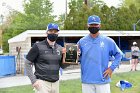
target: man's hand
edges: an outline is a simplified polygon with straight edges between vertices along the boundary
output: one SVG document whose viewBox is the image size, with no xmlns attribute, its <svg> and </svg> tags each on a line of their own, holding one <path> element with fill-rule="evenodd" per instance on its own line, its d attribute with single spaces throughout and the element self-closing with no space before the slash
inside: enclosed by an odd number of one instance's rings
<svg viewBox="0 0 140 93">
<path fill-rule="evenodd" d="M 112 74 L 112 71 L 109 67 L 103 74 L 106 79 L 108 76 L 111 78 Z"/>
<path fill-rule="evenodd" d="M 37 89 L 38 91 L 41 86 L 41 82 L 43 82 L 41 80 L 37 80 L 33 85 L 33 87 Z"/>
</svg>

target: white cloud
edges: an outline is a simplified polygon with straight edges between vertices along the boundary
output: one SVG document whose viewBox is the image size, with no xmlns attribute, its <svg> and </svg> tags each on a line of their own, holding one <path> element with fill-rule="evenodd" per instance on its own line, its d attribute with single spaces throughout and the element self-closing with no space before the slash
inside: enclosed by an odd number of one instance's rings
<svg viewBox="0 0 140 93">
<path fill-rule="evenodd" d="M 22 0 L 0 0 L 0 14 L 7 15 L 9 11 L 14 10 L 21 11 L 22 13 L 23 9 L 22 4 Z"/>
<path fill-rule="evenodd" d="M 54 13 L 52 14 L 58 15 L 62 14 L 66 12 L 66 0 L 51 0 L 52 3 L 53 1 L 53 7 Z"/>
<path fill-rule="evenodd" d="M 110 6 L 114 6 L 117 7 L 118 5 L 118 3 L 119 5 L 121 1 L 119 0 L 101 0 L 104 1 L 110 8 Z"/>
</svg>

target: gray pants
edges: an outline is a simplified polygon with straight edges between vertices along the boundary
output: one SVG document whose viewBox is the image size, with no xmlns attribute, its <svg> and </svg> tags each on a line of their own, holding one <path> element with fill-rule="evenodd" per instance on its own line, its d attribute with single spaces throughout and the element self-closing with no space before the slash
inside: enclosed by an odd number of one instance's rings
<svg viewBox="0 0 140 93">
<path fill-rule="evenodd" d="M 82 93 L 111 93 L 110 90 L 110 84 L 109 83 L 107 84 L 86 84 L 82 83 Z"/>
</svg>

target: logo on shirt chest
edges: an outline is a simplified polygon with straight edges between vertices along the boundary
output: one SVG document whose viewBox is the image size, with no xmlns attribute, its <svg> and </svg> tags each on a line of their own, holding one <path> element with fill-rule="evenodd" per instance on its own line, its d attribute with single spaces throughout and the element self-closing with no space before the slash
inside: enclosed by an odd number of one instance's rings
<svg viewBox="0 0 140 93">
<path fill-rule="evenodd" d="M 60 55 L 60 51 L 58 50 L 56 50 L 57 55 Z"/>
<path fill-rule="evenodd" d="M 57 54 L 55 55 L 60 55 L 60 51 L 58 50 L 53 50 L 53 53 Z M 44 51 L 46 55 L 47 54 L 50 54 L 52 52 L 50 51 L 46 51 L 48 50 Z"/>
<path fill-rule="evenodd" d="M 100 47 L 104 48 L 102 47 L 104 47 L 104 42 L 102 40 L 100 43 Z"/>
<path fill-rule="evenodd" d="M 46 54 L 48 54 L 50 52 L 46 50 L 45 53 Z"/>
</svg>

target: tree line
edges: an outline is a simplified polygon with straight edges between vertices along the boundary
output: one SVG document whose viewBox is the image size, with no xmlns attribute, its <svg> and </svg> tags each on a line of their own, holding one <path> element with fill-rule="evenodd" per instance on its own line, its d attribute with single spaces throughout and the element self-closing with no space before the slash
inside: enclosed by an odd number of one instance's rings
<svg viewBox="0 0 140 93">
<path fill-rule="evenodd" d="M 60 15 L 57 21 L 56 19 L 55 21 L 56 15 L 52 15 L 53 9 L 52 7 L 53 3 L 52 3 L 48 0 L 24 0 L 24 6 L 23 4 L 24 9 L 24 13 L 22 13 L 15 11 L 11 11 L 6 21 L 2 26 L 3 30 L 3 48 L 5 52 L 8 52 L 8 39 L 9 39 L 27 30 L 42 30 L 46 29 L 47 24 L 51 22 L 53 22 L 58 23 L 61 29 L 70 30 L 86 30 L 87 28 L 87 19 L 89 15 L 96 15 L 100 16 L 101 20 L 101 30 L 120 30 L 118 31 L 125 30 L 133 30 L 133 24 L 137 22 L 140 18 L 140 7 L 138 4 L 132 3 L 135 2 L 139 3 L 139 0 L 136 0 L 132 2 L 127 2 L 132 0 L 123 0 L 123 1 L 117 8 L 113 6 L 109 7 L 102 1 L 100 0 L 89 0 L 88 5 L 83 4 L 83 0 L 71 0 L 68 5 L 70 10 L 66 17 L 65 14 Z M 136 30 L 140 30 L 140 23 L 136 25 Z"/>
</svg>

